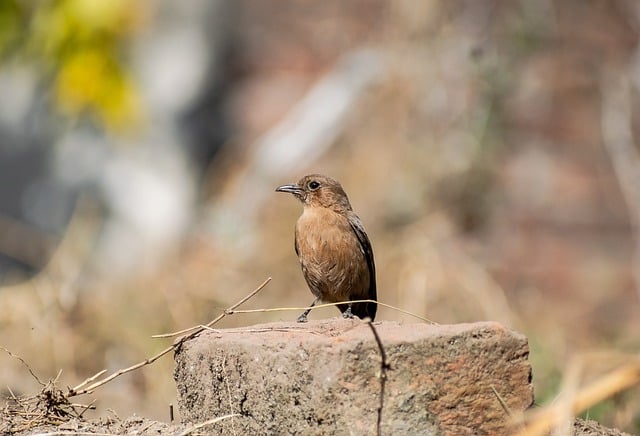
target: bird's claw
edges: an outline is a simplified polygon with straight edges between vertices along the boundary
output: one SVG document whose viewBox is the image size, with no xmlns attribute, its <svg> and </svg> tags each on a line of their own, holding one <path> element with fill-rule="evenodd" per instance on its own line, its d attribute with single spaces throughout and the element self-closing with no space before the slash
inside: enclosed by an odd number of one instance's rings
<svg viewBox="0 0 640 436">
<path fill-rule="evenodd" d="M 355 317 L 352 312 L 351 307 L 351 305 L 349 305 L 347 309 L 342 313 L 342 317 L 346 319 L 352 319 Z"/>
</svg>

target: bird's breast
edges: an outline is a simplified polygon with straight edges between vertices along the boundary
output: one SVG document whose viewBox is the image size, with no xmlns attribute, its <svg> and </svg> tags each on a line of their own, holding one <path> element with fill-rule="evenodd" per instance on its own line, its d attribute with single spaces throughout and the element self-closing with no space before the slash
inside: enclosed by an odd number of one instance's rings
<svg viewBox="0 0 640 436">
<path fill-rule="evenodd" d="M 299 250 L 312 257 L 324 256 L 335 257 L 341 257 L 341 252 L 350 252 L 358 249 L 358 241 L 350 226 L 348 219 L 344 216 L 328 209 L 324 208 L 306 208 L 296 224 L 296 236 Z"/>
<path fill-rule="evenodd" d="M 308 207 L 304 211 L 296 225 L 296 244 L 301 265 L 308 283 L 316 295 L 321 295 L 323 299 L 339 301 L 353 292 L 357 288 L 368 288 L 369 276 L 363 252 L 356 235 L 352 229 L 347 217 L 329 209 Z"/>
</svg>

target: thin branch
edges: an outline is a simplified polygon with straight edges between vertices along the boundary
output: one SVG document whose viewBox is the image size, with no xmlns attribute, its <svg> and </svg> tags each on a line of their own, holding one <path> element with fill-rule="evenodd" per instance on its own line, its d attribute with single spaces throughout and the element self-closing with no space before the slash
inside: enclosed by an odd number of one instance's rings
<svg viewBox="0 0 640 436">
<path fill-rule="evenodd" d="M 108 371 L 105 369 L 88 378 L 74 388 L 74 390 L 78 390 L 97 379 L 98 378 L 106 373 Z"/>
<path fill-rule="evenodd" d="M 88 405 L 76 404 L 71 404 L 72 407 L 78 407 L 83 409 L 78 415 L 79 418 L 82 418 L 84 414 L 87 410 L 94 410 L 97 408 L 93 405 L 95 404 L 97 400 L 93 399 Z"/>
<path fill-rule="evenodd" d="M 95 389 L 122 375 L 133 371 L 154 362 L 161 357 L 170 352 L 175 350 L 179 347 L 186 341 L 196 336 L 205 329 L 202 326 L 198 328 L 188 335 L 179 338 L 176 342 L 154 356 L 127 368 L 121 369 L 115 373 L 88 386 L 89 387 L 82 387 L 87 384 L 84 382 L 73 388 L 69 389 L 66 395 L 67 398 L 80 395 L 86 394 L 91 392 Z M 271 280 L 270 276 L 257 288 L 239 301 L 225 310 L 222 314 L 204 326 L 210 327 L 221 320 L 236 308 L 254 296 L 266 286 Z M 96 379 L 99 375 L 94 375 L 89 379 Z M 100 373 L 104 374 L 104 370 Z"/>
<path fill-rule="evenodd" d="M 16 403 L 20 403 L 20 401 L 18 397 L 17 397 L 13 391 L 10 386 L 7 385 L 6 387 L 9 392 L 11 395 L 11 399 L 13 399 Z"/>
<path fill-rule="evenodd" d="M 118 434 L 116 433 L 97 433 L 93 432 L 65 431 L 55 431 L 57 432 L 39 433 L 38 432 L 38 436 L 47 436 L 76 435 L 99 436 L 115 436 Z"/>
<path fill-rule="evenodd" d="M 179 436 L 185 436 L 197 430 L 220 421 L 240 415 L 236 413 L 237 414 L 232 414 L 226 415 L 208 420 L 197 424 L 183 431 Z"/>
<path fill-rule="evenodd" d="M 380 387 L 379 404 L 377 418 L 377 424 L 376 428 L 378 436 L 381 436 L 382 415 L 384 404 L 384 395 L 387 377 L 387 370 L 391 367 L 388 363 L 386 353 L 381 340 L 371 320 L 368 320 L 367 323 L 372 332 L 379 349 L 381 355 L 380 374 Z"/>
<path fill-rule="evenodd" d="M 229 408 L 230 413 L 233 414 L 233 403 L 232 398 L 231 391 L 226 370 L 226 354 L 223 359 L 222 366 L 222 372 L 223 370 L 225 384 L 228 396 Z M 231 424 L 232 432 L 235 436 L 237 433 L 235 427 L 233 418 L 231 418 Z"/>
<path fill-rule="evenodd" d="M 4 347 L 0 346 L 0 350 L 2 350 L 8 354 L 11 357 L 18 360 L 26 367 L 29 372 L 33 377 L 41 386 L 45 386 L 46 384 L 41 381 L 31 368 L 26 362 L 26 361 L 19 356 L 14 354 Z"/>
<path fill-rule="evenodd" d="M 196 330 L 196 333 L 192 333 L 195 335 L 206 328 L 210 327 L 218 322 L 228 315 L 233 314 L 235 309 L 239 306 L 247 301 L 254 296 L 259 292 L 271 281 L 271 277 L 269 277 L 259 286 L 253 291 L 245 297 L 233 305 L 223 311 L 223 313 L 213 320 L 204 326 L 201 325 L 192 327 L 179 331 L 165 334 L 153 335 L 152 338 L 161 338 L 172 337 Z"/>
<path fill-rule="evenodd" d="M 93 390 L 126 373 L 131 372 L 144 366 L 150 364 L 171 351 L 177 346 L 175 344 L 169 347 L 152 357 L 127 368 L 121 369 L 107 377 L 94 383 L 87 387 L 80 389 L 77 387 L 71 388 L 66 395 L 67 398 L 93 392 Z"/>
<path fill-rule="evenodd" d="M 404 314 L 406 314 L 431 324 L 438 325 L 437 323 L 421 316 L 397 307 L 371 299 L 365 299 L 361 300 L 355 300 L 343 301 L 332 303 L 327 303 L 315 305 L 313 307 L 314 309 L 319 308 L 335 306 L 352 303 L 357 303 L 370 302 L 375 303 L 381 306 L 386 307 Z M 279 308 L 271 308 L 234 310 L 229 312 L 229 314 L 250 313 L 277 312 L 280 311 L 298 311 L 307 309 L 310 307 L 281 307 Z"/>
<path fill-rule="evenodd" d="M 55 378 L 49 383 L 53 384 L 56 384 L 59 380 L 62 374 L 62 369 L 60 369 L 57 374 Z"/>
<path fill-rule="evenodd" d="M 509 408 L 506 402 L 502 397 L 497 391 L 493 385 L 490 385 L 491 389 L 502 408 L 508 416 L 512 416 L 512 413 Z"/>
</svg>

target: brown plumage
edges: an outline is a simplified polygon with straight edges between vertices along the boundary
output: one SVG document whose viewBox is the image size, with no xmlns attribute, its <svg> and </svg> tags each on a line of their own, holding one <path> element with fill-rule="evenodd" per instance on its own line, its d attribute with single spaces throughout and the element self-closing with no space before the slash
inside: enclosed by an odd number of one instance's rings
<svg viewBox="0 0 640 436">
<path fill-rule="evenodd" d="M 304 176 L 297 184 L 279 186 L 275 191 L 291 193 L 303 203 L 304 209 L 296 224 L 295 233 L 295 250 L 298 256 L 305 279 L 312 293 L 316 297 L 311 306 L 315 305 L 320 300 L 331 302 L 369 299 L 376 300 L 375 266 L 371 244 L 359 217 L 353 212 L 347 196 L 340 183 L 329 177 L 317 174 Z M 377 307 L 375 303 L 366 302 L 337 305 L 344 317 L 375 318 Z M 298 322 L 306 322 L 310 308 L 298 318 Z"/>
</svg>

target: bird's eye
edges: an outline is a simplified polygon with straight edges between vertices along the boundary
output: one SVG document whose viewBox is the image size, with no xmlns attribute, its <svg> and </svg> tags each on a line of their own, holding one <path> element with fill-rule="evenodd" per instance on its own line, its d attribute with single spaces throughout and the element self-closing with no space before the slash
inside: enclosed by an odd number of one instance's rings
<svg viewBox="0 0 640 436">
<path fill-rule="evenodd" d="M 320 186 L 320 183 L 316 181 L 311 181 L 308 185 L 309 189 L 313 191 L 317 190 Z"/>
</svg>

